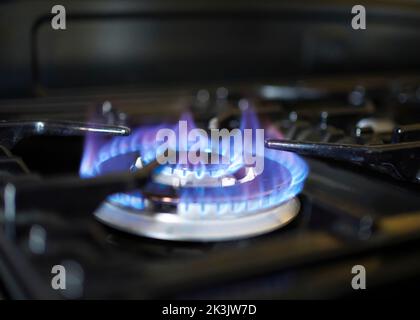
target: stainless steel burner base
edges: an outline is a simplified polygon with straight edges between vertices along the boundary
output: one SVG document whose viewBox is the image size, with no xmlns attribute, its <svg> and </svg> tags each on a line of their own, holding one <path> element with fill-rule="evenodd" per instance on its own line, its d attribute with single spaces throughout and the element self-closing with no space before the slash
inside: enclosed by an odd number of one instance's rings
<svg viewBox="0 0 420 320">
<path fill-rule="evenodd" d="M 162 240 L 207 242 L 208 241 L 224 241 L 250 237 L 270 232 L 283 226 L 290 222 L 298 213 L 300 208 L 300 203 L 297 198 L 293 198 L 277 207 L 272 208 L 246 216 L 237 218 L 213 219 L 186 219 L 176 214 L 166 213 L 154 213 L 143 211 L 136 211 L 115 205 L 109 202 L 104 203 L 95 213 L 96 217 L 102 222 L 117 229 L 134 234 Z"/>
</svg>

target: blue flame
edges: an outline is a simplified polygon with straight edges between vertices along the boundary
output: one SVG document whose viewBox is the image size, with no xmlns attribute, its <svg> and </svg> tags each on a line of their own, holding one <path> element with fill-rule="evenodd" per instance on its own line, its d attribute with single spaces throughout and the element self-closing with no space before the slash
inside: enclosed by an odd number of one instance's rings
<svg viewBox="0 0 420 320">
<path fill-rule="evenodd" d="M 274 150 L 264 149 L 264 154 L 258 154 L 256 147 L 256 134 L 252 134 L 251 141 L 244 141 L 244 145 L 251 147 L 244 151 L 266 158 L 263 173 L 252 181 L 234 186 L 213 188 L 209 187 L 187 187 L 181 189 L 180 205 L 181 209 L 177 211 L 192 218 L 197 217 L 211 217 L 216 211 L 218 217 L 236 217 L 278 206 L 301 192 L 308 173 L 308 168 L 305 162 L 296 154 Z M 249 104 L 245 104 L 242 115 L 240 128 L 242 132 L 247 129 L 255 130 L 262 127 L 252 108 Z M 231 170 L 221 169 L 224 175 L 235 172 L 237 165 L 242 166 L 242 157 L 235 155 L 231 158 Z M 282 138 L 281 134 L 273 126 L 269 126 L 265 132 L 265 139 L 274 138 Z"/>
<path fill-rule="evenodd" d="M 84 178 L 96 176 L 105 173 L 101 171 L 101 165 L 106 162 L 118 156 L 130 154 L 135 154 L 142 159 L 143 164 L 147 164 L 154 160 L 156 156 L 156 149 L 158 145 L 155 138 L 156 134 L 160 129 L 169 127 L 166 125 L 160 125 L 158 126 L 146 126 L 136 129 L 131 136 L 125 137 L 113 137 L 110 141 L 106 141 L 104 137 L 96 135 L 91 133 L 87 135 L 85 142 L 84 152 L 79 173 Z M 117 167 L 110 171 L 119 171 Z M 129 170 L 130 166 L 125 169 Z"/>
<path fill-rule="evenodd" d="M 91 133 L 88 134 L 85 141 L 84 152 L 80 168 L 79 173 L 82 178 L 94 177 L 105 173 L 123 171 L 128 171 L 137 157 L 141 157 L 143 165 L 147 164 L 155 159 L 157 146 L 155 138 L 157 131 L 163 128 L 168 128 L 167 124 L 157 126 L 146 126 L 136 129 L 131 136 L 125 137 L 115 137 L 108 141 L 102 136 L 95 135 Z M 130 193 L 122 193 L 111 195 L 107 200 L 139 210 L 144 209 L 146 202 L 144 197 L 138 190 Z M 113 163 L 104 171 L 104 164 L 117 158 L 119 159 Z"/>
<path fill-rule="evenodd" d="M 193 218 L 214 217 L 235 217 L 270 208 L 275 207 L 292 198 L 301 192 L 308 173 L 308 168 L 305 162 L 298 156 L 293 153 L 264 149 L 264 154 L 257 154 L 255 135 L 254 133 L 250 141 L 244 141 L 244 145 L 252 147 L 245 151 L 264 158 L 264 171 L 258 176 L 246 182 L 229 186 L 198 186 L 191 187 L 185 186 L 179 187 L 178 213 Z M 159 146 L 156 140 L 156 135 L 159 129 L 172 128 L 176 133 L 179 126 L 172 124 L 163 124 L 155 126 L 144 126 L 136 129 L 130 137 L 115 137 L 109 140 L 99 136 L 88 135 L 85 141 L 85 149 L 80 169 L 80 177 L 91 177 L 111 172 L 122 171 L 129 171 L 140 156 L 143 165 L 153 161 L 156 156 L 156 151 Z M 229 164 L 209 165 L 203 164 L 193 165 L 179 164 L 160 166 L 159 174 L 168 176 L 193 174 L 195 178 L 199 180 L 205 177 L 218 178 L 236 174 L 243 166 L 243 157 L 237 154 L 230 154 L 221 146 L 217 146 L 219 155 L 230 158 Z M 108 200 L 120 205 L 138 210 L 144 209 L 147 205 L 147 198 L 138 191 L 134 191 L 130 193 L 123 193 L 110 196 Z M 250 129 L 255 130 L 262 127 L 252 109 L 249 105 L 245 105 L 242 116 L 240 130 Z M 273 126 L 265 126 L 265 138 L 282 138 L 281 133 Z M 188 130 L 196 128 L 195 124 L 190 114 L 185 114 L 181 120 L 188 122 Z M 181 144 L 177 141 L 174 147 L 177 151 L 185 151 Z M 214 152 L 213 147 L 207 151 Z M 186 149 L 191 148 L 188 143 Z"/>
</svg>

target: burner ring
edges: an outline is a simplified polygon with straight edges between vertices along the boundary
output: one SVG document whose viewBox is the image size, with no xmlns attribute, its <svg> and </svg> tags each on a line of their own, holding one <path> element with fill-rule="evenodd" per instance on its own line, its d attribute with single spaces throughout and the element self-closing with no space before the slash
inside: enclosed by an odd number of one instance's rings
<svg viewBox="0 0 420 320">
<path fill-rule="evenodd" d="M 264 158 L 264 172 L 259 175 L 251 175 L 253 179 L 247 179 L 248 171 L 234 173 L 223 177 L 211 177 L 209 187 L 203 187 L 179 186 L 170 183 L 171 177 L 158 171 L 154 173 L 152 180 L 142 192 L 137 191 L 121 194 L 116 194 L 109 197 L 108 201 L 128 209 L 147 210 L 147 202 L 171 204 L 178 207 L 178 214 L 191 219 L 209 219 L 247 215 L 266 210 L 279 205 L 293 197 L 301 191 L 306 175 L 305 165 L 295 154 L 284 155 L 281 163 L 268 157 Z M 138 159 L 138 153 L 127 153 L 112 157 L 100 164 L 100 173 L 110 172 L 109 167 L 129 168 Z M 230 179 L 234 182 L 224 185 L 225 178 Z M 270 172 L 276 172 L 276 178 L 271 177 Z M 252 169 L 252 167 L 243 167 L 243 169 Z M 168 168 L 162 165 L 161 169 Z"/>
<path fill-rule="evenodd" d="M 199 242 L 216 241 L 227 241 L 256 236 L 273 231 L 289 223 L 298 214 L 300 207 L 300 203 L 297 198 L 293 198 L 278 206 L 250 215 L 236 218 L 232 218 L 208 220 L 192 220 L 175 214 L 167 213 L 158 213 L 143 211 L 128 210 L 128 209 L 109 202 L 104 203 L 95 214 L 98 220 L 112 227 L 132 234 L 164 240 L 181 241 L 195 241 Z"/>
<path fill-rule="evenodd" d="M 256 176 L 248 181 L 242 182 L 242 179 L 235 179 L 233 184 L 226 186 L 222 186 L 222 180 L 219 187 L 183 187 L 175 188 L 175 194 L 171 195 L 167 187 L 159 183 L 151 183 L 144 191 L 145 196 L 153 198 L 155 202 L 170 203 L 177 206 L 177 213 L 190 219 L 219 219 L 225 217 L 239 217 L 244 215 L 248 215 L 263 211 L 271 207 L 279 206 L 284 202 L 293 197 L 301 190 L 302 184 L 299 179 L 295 181 L 287 168 L 283 165 L 268 158 L 264 158 L 266 170 L 261 174 Z M 276 172 L 277 177 L 274 179 L 270 176 L 270 172 Z M 163 200 L 159 202 L 159 196 Z"/>
</svg>

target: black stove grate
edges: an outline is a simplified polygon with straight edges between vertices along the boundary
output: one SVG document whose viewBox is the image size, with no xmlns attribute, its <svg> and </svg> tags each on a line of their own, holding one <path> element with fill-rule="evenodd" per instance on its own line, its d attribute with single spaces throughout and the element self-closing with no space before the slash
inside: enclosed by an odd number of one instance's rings
<svg viewBox="0 0 420 320">
<path fill-rule="evenodd" d="M 51 297 L 67 299 L 82 298 L 250 298 L 341 297 L 352 294 L 349 284 L 351 265 L 364 264 L 377 271 L 372 285 L 378 288 L 394 285 L 392 274 L 398 271 L 401 279 L 418 279 L 418 232 L 420 228 L 420 210 L 419 185 L 399 180 L 367 168 L 330 160 L 308 160 L 310 176 L 300 197 L 302 208 L 298 218 L 285 228 L 255 238 L 219 243 L 178 243 L 155 240 L 129 235 L 102 225 L 92 216 L 93 208 L 107 195 L 127 186 L 128 182 L 105 178 L 90 184 L 76 176 L 73 165 L 43 162 L 41 153 L 37 162 L 32 161 L 38 143 L 48 141 L 51 149 L 60 154 L 71 145 L 74 163 L 80 159 L 83 139 L 73 131 L 66 137 L 68 144 L 56 136 L 62 133 L 55 131 L 49 136 L 31 129 L 30 133 L 39 135 L 30 147 L 24 143 L 32 138 L 25 136 L 15 145 L 8 130 L 6 146 L 0 146 L 0 178 L 3 206 L 0 223 L 6 232 L 1 234 L 0 243 L 1 256 L 0 277 L 4 296 L 21 298 L 40 298 Z M 291 99 L 284 97 L 280 86 L 270 86 L 271 97 L 264 96 L 264 87 L 233 87 L 228 99 L 221 101 L 212 98 L 203 105 L 194 101 L 189 107 L 201 117 L 202 124 L 209 120 L 209 109 L 223 127 L 234 127 L 238 114 L 234 104 L 242 97 L 253 98 L 260 116 L 268 118 L 291 140 L 327 143 L 343 143 L 367 146 L 417 140 L 419 131 L 415 115 L 420 111 L 420 101 L 404 86 L 393 87 L 391 81 L 375 88 L 356 86 L 335 92 L 327 87 L 314 96 L 302 95 L 302 87 L 287 87 L 298 94 Z M 159 98 L 129 97 L 122 95 L 112 104 L 120 107 L 103 113 L 103 103 L 95 103 L 99 98 L 86 97 L 77 101 L 87 100 L 85 110 L 100 110 L 100 119 L 109 128 L 121 128 L 121 114 L 127 115 L 127 119 L 141 119 L 145 121 L 161 121 L 171 113 L 147 112 L 149 103 L 159 104 Z M 67 291 L 56 291 L 51 288 L 51 267 L 58 264 L 66 266 L 72 280 Z M 60 102 L 57 107 L 42 113 L 45 118 L 60 118 Z M 175 119 L 179 113 L 178 103 L 171 112 Z M 305 289 L 310 282 L 314 289 L 310 293 Z M 395 265 L 399 259 L 408 262 Z M 395 127 L 403 128 L 396 134 Z M 72 101 L 69 97 L 63 107 Z M 51 171 L 61 173 L 55 177 Z"/>
</svg>

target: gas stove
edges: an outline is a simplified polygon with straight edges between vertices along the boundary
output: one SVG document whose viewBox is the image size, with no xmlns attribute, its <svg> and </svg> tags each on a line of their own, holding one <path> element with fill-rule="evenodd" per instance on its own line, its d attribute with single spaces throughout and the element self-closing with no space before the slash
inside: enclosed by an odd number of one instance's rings
<svg viewBox="0 0 420 320">
<path fill-rule="evenodd" d="M 355 294 L 350 284 L 352 265 L 364 265 L 368 271 L 371 296 L 392 294 L 392 288 L 407 288 L 418 280 L 418 239 L 420 200 L 417 168 L 413 169 L 410 159 L 418 159 L 417 88 L 412 78 L 390 79 L 385 77 L 338 87 L 325 79 L 302 82 L 297 86 L 288 84 L 212 86 L 199 89 L 166 89 L 164 98 L 158 90 L 142 94 L 125 92 L 112 95 L 93 94 L 76 97 L 61 97 L 7 102 L 1 107 L 11 120 L 3 119 L 1 176 L 3 208 L 1 241 L 3 290 L 5 295 L 15 298 L 293 298 L 346 297 Z M 182 151 L 178 143 L 171 146 L 178 158 L 175 164 L 156 164 L 156 136 L 161 128 L 178 128 L 178 123 L 184 123 L 187 130 L 200 129 L 205 133 L 220 128 L 243 133 L 245 129 L 264 128 L 265 154 L 253 154 L 264 159 L 264 170 L 260 172 L 231 156 L 231 161 L 218 164 L 179 164 Z M 51 267 L 62 264 L 71 280 L 63 292 L 51 289 Z M 68 112 L 68 103 L 76 104 L 75 112 Z M 228 156 L 219 140 L 220 155 Z M 329 152 L 313 152 L 313 145 L 317 151 L 327 147 Z M 253 146 L 252 135 L 245 145 Z M 314 290 L 304 290 L 309 283 Z M 33 114 L 27 112 L 29 105 Z"/>
<path fill-rule="evenodd" d="M 203 128 L 199 129 L 191 114 L 182 115 L 178 125 L 172 130 L 173 125 L 140 126 L 128 137 L 117 137 L 101 143 L 93 133 L 87 137 L 81 168 L 81 176 L 93 177 L 113 172 L 143 171 L 156 158 L 163 157 L 165 152 L 174 152 L 172 161 L 161 162 L 162 166 L 151 173 L 150 180 L 141 191 L 113 194 L 96 212 L 96 216 L 105 223 L 133 233 L 166 240 L 199 241 L 230 240 L 265 233 L 288 223 L 298 212 L 299 204 L 295 197 L 301 190 L 307 174 L 306 164 L 293 153 L 270 151 L 264 152 L 264 132 L 256 114 L 248 101 L 240 100 L 236 120 L 239 127 L 229 131 L 225 128 L 217 128 L 220 118 L 216 116 L 208 120 L 207 130 L 211 132 L 211 139 Z M 271 127 L 270 136 L 281 136 L 280 132 Z M 169 133 L 165 136 L 166 142 L 159 144 L 159 134 Z M 187 140 L 192 134 L 196 134 L 191 142 Z M 203 148 L 196 148 L 198 142 Z M 256 130 L 261 130 L 259 138 Z"/>
<path fill-rule="evenodd" d="M 353 1 L 234 1 L 181 0 L 177 1 L 62 1 L 58 9 L 54 0 L 0 2 L 0 243 L 0 299 L 303 299 L 407 296 L 420 284 L 420 118 L 419 35 L 420 7 L 413 2 L 365 1 L 366 29 L 353 28 Z M 58 30 L 51 19 L 65 8 Z"/>
</svg>

